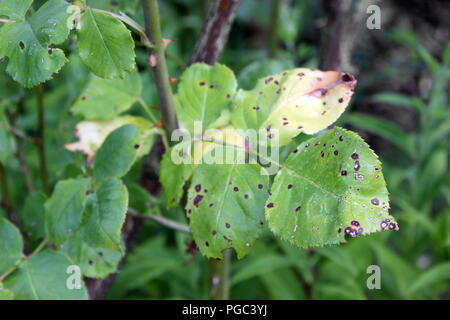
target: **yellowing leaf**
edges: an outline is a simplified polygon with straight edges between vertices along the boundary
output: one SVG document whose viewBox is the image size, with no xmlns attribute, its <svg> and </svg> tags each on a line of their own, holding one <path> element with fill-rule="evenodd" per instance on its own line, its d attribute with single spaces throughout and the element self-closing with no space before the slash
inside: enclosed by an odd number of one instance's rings
<svg viewBox="0 0 450 320">
<path fill-rule="evenodd" d="M 75 135 L 79 140 L 78 142 L 70 143 L 65 145 L 65 148 L 73 152 L 80 151 L 89 156 L 88 157 L 87 162 L 90 164 L 97 150 L 98 150 L 109 133 L 126 124 L 133 124 L 137 126 L 140 132 L 141 141 L 138 153 L 138 158 L 143 156 L 149 152 L 151 147 L 153 144 L 153 135 L 156 131 L 151 122 L 143 118 L 126 115 L 109 120 L 89 121 L 84 121 L 77 124 L 75 128 Z"/>
<path fill-rule="evenodd" d="M 249 91 L 239 90 L 234 100 L 234 111 L 232 117 L 232 123 L 236 128 L 257 130 L 266 134 L 269 139 L 279 138 L 279 145 L 285 145 L 294 137 L 300 133 L 313 134 L 325 128 L 335 122 L 344 111 L 352 96 L 356 81 L 354 77 L 343 72 L 327 71 L 327 72 L 302 68 L 298 68 L 289 71 L 285 71 L 259 80 L 255 88 Z"/>
</svg>

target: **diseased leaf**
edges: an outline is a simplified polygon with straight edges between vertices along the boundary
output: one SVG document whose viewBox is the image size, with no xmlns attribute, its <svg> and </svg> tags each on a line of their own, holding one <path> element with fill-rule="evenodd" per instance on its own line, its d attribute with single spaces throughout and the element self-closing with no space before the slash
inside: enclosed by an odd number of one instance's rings
<svg viewBox="0 0 450 320">
<path fill-rule="evenodd" d="M 213 66 L 202 63 L 198 63 L 189 67 L 182 76 L 175 99 L 175 106 L 180 127 L 186 129 L 192 134 L 194 134 L 194 121 L 199 121 L 202 125 L 202 130 L 207 130 L 220 117 L 222 112 L 228 110 L 231 100 L 235 93 L 237 86 L 237 82 L 233 73 L 228 67 L 217 63 Z"/>
<path fill-rule="evenodd" d="M 77 232 L 74 237 L 68 240 L 63 246 L 63 248 L 71 258 L 75 264 L 80 266 L 81 271 L 84 276 L 92 278 L 104 278 L 117 270 L 118 263 L 121 261 L 122 257 L 121 251 L 112 249 L 99 248 L 91 247 L 88 242 L 85 241 L 85 236 L 83 232 Z"/>
<path fill-rule="evenodd" d="M 129 74 L 125 75 L 123 79 L 102 79 L 92 74 L 90 81 L 74 105 L 71 110 L 74 114 L 82 116 L 87 119 L 110 119 L 129 109 L 137 100 L 140 97 L 142 89 L 141 79 L 139 74 L 136 69 Z"/>
<path fill-rule="evenodd" d="M 289 71 L 285 71 L 259 80 L 255 88 L 249 91 L 239 90 L 233 101 L 235 109 L 232 116 L 232 123 L 238 129 L 252 129 L 264 134 L 270 139 L 277 138 L 280 145 L 287 145 L 298 133 L 314 134 L 332 124 L 343 113 L 351 98 L 356 82 L 353 76 L 340 72 L 329 71 L 325 72 L 317 70 L 298 68 Z"/>
<path fill-rule="evenodd" d="M 134 42 L 130 32 L 121 21 L 107 14 L 95 11 L 87 7 L 80 21 L 80 27 L 77 31 L 77 47 L 80 57 L 83 62 L 93 73 L 102 78 L 110 79 L 117 78 L 123 78 L 135 68 L 135 63 Z"/>
<path fill-rule="evenodd" d="M 68 27 L 67 21 L 71 15 L 66 11 L 69 5 L 66 1 L 60 0 L 49 0 L 34 14 L 27 20 L 16 15 L 23 15 L 30 4 L 28 0 L 19 5 L 17 1 L 13 1 L 15 14 L 17 19 L 7 23 L 0 29 L 0 59 L 7 56 L 9 60 L 7 71 L 13 79 L 19 82 L 25 87 L 32 87 L 51 78 L 53 73 L 57 73 L 67 60 L 62 49 L 52 48 L 52 46 L 63 42 L 68 36 L 70 31 Z M 0 2 L 0 11 L 5 8 L 6 3 L 4 0 Z"/>
<path fill-rule="evenodd" d="M 95 199 L 87 208 L 88 217 L 84 226 L 85 231 L 84 236 L 86 241 L 91 247 L 101 248 L 116 249 L 121 250 L 120 245 L 121 228 L 124 222 L 128 206 L 128 192 L 122 181 L 113 179 L 108 179 L 101 184 L 95 194 Z"/>
<path fill-rule="evenodd" d="M 398 225 L 393 217 L 389 215 L 389 205 L 388 194 L 378 158 L 362 139 L 355 133 L 337 127 L 322 135 L 311 139 L 299 145 L 288 158 L 283 168 L 279 171 L 271 188 L 272 194 L 266 202 L 266 217 L 270 228 L 275 234 L 297 246 L 303 248 L 322 246 L 330 244 L 337 244 L 345 241 L 345 234 L 354 237 L 369 234 L 376 231 L 393 229 L 398 231 Z"/>
<path fill-rule="evenodd" d="M 29 238 L 34 239 L 39 239 L 45 237 L 45 208 L 46 196 L 42 192 L 36 191 L 28 196 L 25 201 L 24 208 L 20 211 L 20 216 L 24 230 Z"/>
<path fill-rule="evenodd" d="M 18 229 L 10 222 L 4 218 L 0 218 L 0 276 L 17 263 L 22 257 L 23 244 L 22 237 Z"/>
<path fill-rule="evenodd" d="M 24 18 L 26 13 L 31 5 L 33 1 L 34 0 L 0 0 L 0 16 L 6 16 L 11 19 L 15 19 L 20 20 Z"/>
<path fill-rule="evenodd" d="M 130 169 L 137 157 L 140 142 L 138 129 L 135 125 L 127 124 L 116 129 L 109 134 L 96 154 L 94 158 L 94 176 L 97 181 L 100 182 L 108 178 L 119 178 L 126 174 Z"/>
<path fill-rule="evenodd" d="M 124 116 L 115 118 L 110 120 L 88 121 L 84 121 L 77 124 L 75 128 L 75 135 L 79 140 L 78 142 L 70 143 L 65 145 L 65 148 L 73 152 L 80 151 L 88 156 L 87 163 L 91 164 L 95 154 L 109 134 L 116 129 L 126 124 L 131 124 L 136 126 L 139 130 L 138 142 L 139 146 L 137 154 L 138 159 L 149 153 L 154 141 L 154 135 L 156 131 L 152 123 L 144 118 L 126 115 Z"/>
<path fill-rule="evenodd" d="M 254 242 L 261 233 L 263 227 L 264 203 L 267 198 L 269 181 L 267 175 L 261 175 L 261 167 L 256 164 L 210 164 L 202 163 L 195 169 L 191 185 L 189 189 L 186 209 L 194 239 L 202 254 L 210 258 L 222 258 L 222 251 L 227 248 L 235 248 L 238 258 L 244 257 L 249 251 Z"/>
<path fill-rule="evenodd" d="M 9 289 L 14 293 L 16 299 L 25 300 L 84 300 L 88 298 L 86 289 L 83 280 L 81 289 L 69 289 L 67 285 L 68 277 L 71 275 L 66 272 L 69 266 L 73 265 L 73 262 L 68 259 L 63 253 L 46 250 L 32 256 L 21 264 L 17 271 L 7 278 L 4 282 L 4 286 Z"/>
<path fill-rule="evenodd" d="M 45 204 L 46 225 L 49 237 L 54 244 L 60 244 L 70 237 L 72 233 L 80 227 L 82 221 L 82 217 L 86 202 L 88 198 L 88 189 L 90 185 L 90 180 L 85 178 L 80 179 L 74 179 L 62 180 L 57 183 L 51 197 Z"/>
</svg>

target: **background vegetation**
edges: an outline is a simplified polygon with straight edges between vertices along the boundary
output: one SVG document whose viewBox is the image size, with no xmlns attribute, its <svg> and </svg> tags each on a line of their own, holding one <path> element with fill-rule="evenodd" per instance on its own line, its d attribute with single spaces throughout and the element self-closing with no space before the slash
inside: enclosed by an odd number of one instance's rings
<svg viewBox="0 0 450 320">
<path fill-rule="evenodd" d="M 250 90 L 257 77 L 295 67 L 334 69 L 353 73 L 359 81 L 352 102 L 338 124 L 359 132 L 380 157 L 391 198 L 391 213 L 400 224 L 400 232 L 383 232 L 351 240 L 345 245 L 309 250 L 300 250 L 278 240 L 267 231 L 247 257 L 238 261 L 233 255 L 230 267 L 230 299 L 449 299 L 450 283 L 450 174 L 448 167 L 450 144 L 450 111 L 448 97 L 448 82 L 450 77 L 449 6 L 443 1 L 401 1 L 377 3 L 373 1 L 346 1 L 351 4 L 345 9 L 337 8 L 325 1 L 291 0 L 242 0 L 227 44 L 219 61 L 229 66 L 238 76 L 240 86 Z M 146 220 L 133 247 L 106 297 L 112 299 L 208 299 L 212 295 L 210 283 L 210 263 L 196 251 L 188 234 L 173 231 Z M 58 180 L 77 175 L 85 162 L 84 156 L 64 150 L 64 144 L 74 141 L 73 128 L 81 119 L 71 114 L 70 109 L 87 82 L 89 71 L 74 57 L 63 70 L 45 85 L 45 145 L 50 187 Z M 167 55 L 170 76 L 176 78 L 182 73 L 192 53 L 208 1 L 172 0 L 160 2 L 161 29 L 164 37 L 177 39 L 168 46 Z M 8 159 L 3 169 L 2 202 L 1 216 L 7 216 L 6 204 L 14 203 L 21 219 L 25 220 L 31 182 L 33 189 L 46 190 L 40 178 L 38 149 L 22 138 L 11 142 L 17 155 Z M 36 90 L 24 90 L 9 80 L 3 71 L 6 65 L 0 61 L 0 108 L 13 106 L 20 116 L 1 119 L 31 137 L 38 136 Z M 137 48 L 137 61 L 144 82 L 143 99 L 147 105 L 154 106 L 158 104 L 155 86 L 148 69 L 148 55 L 144 49 Z M 113 1 L 91 0 L 92 6 L 116 11 L 118 6 L 143 25 L 144 21 L 139 0 Z M 365 27 L 366 9 L 369 4 L 380 4 L 382 19 L 381 30 L 370 30 Z M 368 290 L 366 286 L 366 268 L 374 264 L 381 266 L 382 290 Z M 184 214 L 180 209 L 166 210 L 162 200 L 155 199 L 162 214 L 175 220 L 184 221 Z M 124 179 L 129 187 L 139 181 L 143 161 L 139 161 Z M 32 173 L 28 180 L 21 170 L 24 156 Z M 75 49 L 69 40 L 64 48 L 68 57 Z M 129 113 L 145 116 L 137 104 Z M 160 117 L 158 110 L 153 110 L 154 117 Z M 5 192 L 6 181 L 9 193 Z"/>
</svg>

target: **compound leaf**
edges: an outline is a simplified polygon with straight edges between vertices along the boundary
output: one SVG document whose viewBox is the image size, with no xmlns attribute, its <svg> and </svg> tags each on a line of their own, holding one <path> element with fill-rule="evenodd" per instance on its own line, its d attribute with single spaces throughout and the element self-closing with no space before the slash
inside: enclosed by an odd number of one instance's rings
<svg viewBox="0 0 450 320">
<path fill-rule="evenodd" d="M 356 81 L 353 76 L 340 72 L 330 71 L 326 72 L 302 68 L 298 68 L 273 75 L 259 80 L 255 88 L 249 91 L 239 90 L 233 101 L 235 109 L 232 116 L 232 123 L 238 129 L 252 129 L 267 134 L 268 139 L 278 139 L 279 145 L 284 145 L 290 142 L 292 138 L 300 133 L 313 134 L 325 128 L 334 122 L 343 113 L 351 98 Z"/>
<path fill-rule="evenodd" d="M 53 73 L 57 73 L 67 60 L 62 50 L 50 46 L 62 43 L 68 37 L 70 29 L 67 22 L 70 17 L 67 9 L 69 5 L 66 1 L 60 0 L 49 0 L 34 14 L 27 20 L 20 16 L 17 21 L 13 20 L 5 24 L 0 30 L 0 59 L 6 56 L 10 59 L 6 70 L 13 78 L 25 87 L 32 87 L 51 78 Z M 19 5 L 14 4 L 19 1 L 12 1 L 17 14 L 22 14 L 25 9 L 29 6 L 28 0 Z M 0 14 L 5 5 L 6 1 L 0 1 Z"/>
<path fill-rule="evenodd" d="M 87 8 L 80 21 L 80 26 L 77 30 L 77 47 L 80 57 L 83 62 L 93 73 L 102 78 L 110 79 L 117 78 L 123 78 L 135 68 L 135 63 L 134 42 L 130 32 L 121 21 L 107 14 L 95 11 L 89 8 Z"/>
<path fill-rule="evenodd" d="M 271 188 L 271 194 L 266 204 L 266 218 L 272 231 L 280 237 L 301 248 L 314 247 L 340 243 L 345 241 L 345 235 L 355 237 L 382 230 L 393 229 L 398 230 L 398 225 L 388 211 L 389 207 L 388 193 L 381 169 L 381 164 L 375 154 L 357 134 L 337 127 L 322 135 L 311 139 L 299 145 L 287 159 L 284 167 L 279 171 Z"/>
</svg>

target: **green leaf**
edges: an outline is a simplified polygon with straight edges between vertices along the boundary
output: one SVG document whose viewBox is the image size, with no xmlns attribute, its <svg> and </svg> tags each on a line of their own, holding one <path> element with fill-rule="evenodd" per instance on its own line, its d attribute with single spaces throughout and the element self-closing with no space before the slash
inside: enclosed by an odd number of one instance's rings
<svg viewBox="0 0 450 320">
<path fill-rule="evenodd" d="M 388 193 L 381 169 L 381 165 L 377 157 L 362 139 L 355 133 L 337 127 L 322 135 L 311 139 L 299 145 L 288 158 L 283 168 L 278 172 L 271 189 L 272 194 L 267 201 L 266 208 L 266 218 L 273 233 L 299 247 L 304 248 L 321 246 L 345 242 L 345 234 L 355 237 L 382 230 L 398 229 L 398 225 L 388 211 L 389 207 Z"/>
<path fill-rule="evenodd" d="M 192 164 L 183 162 L 183 155 L 187 148 L 190 152 L 190 143 L 187 144 L 182 142 L 167 150 L 162 159 L 160 167 L 160 181 L 164 190 L 164 195 L 167 203 L 167 207 L 170 208 L 177 206 L 180 201 L 183 194 L 185 184 L 192 174 Z"/>
<path fill-rule="evenodd" d="M 127 124 L 115 130 L 109 134 L 96 154 L 94 158 L 94 176 L 96 180 L 100 182 L 108 178 L 119 178 L 126 174 L 130 169 L 137 157 L 139 146 L 139 134 L 138 129 L 135 125 Z"/>
<path fill-rule="evenodd" d="M 135 70 L 129 74 L 125 75 L 124 79 L 103 79 L 93 75 L 90 81 L 77 100 L 71 110 L 75 115 L 79 115 L 87 119 L 110 119 L 118 115 L 127 110 L 137 101 L 141 94 L 142 88 L 141 79 L 139 73 Z"/>
<path fill-rule="evenodd" d="M 154 127 L 152 123 L 144 118 L 127 115 L 115 118 L 110 120 L 88 121 L 84 121 L 77 124 L 75 128 L 75 135 L 79 140 L 78 142 L 70 143 L 65 145 L 65 148 L 73 152 L 80 151 L 88 156 L 87 162 L 92 163 L 94 156 L 109 134 L 116 129 L 126 124 L 131 124 L 136 126 L 139 130 L 139 135 L 137 143 L 139 144 L 137 159 L 141 158 L 150 152 L 151 147 L 153 146 L 156 129 Z"/>
<path fill-rule="evenodd" d="M 186 209 L 194 239 L 202 254 L 210 258 L 222 258 L 222 251 L 227 248 L 235 248 L 238 258 L 244 257 L 249 251 L 253 243 L 261 233 L 263 226 L 264 204 L 266 198 L 269 183 L 268 176 L 260 174 L 262 169 L 258 164 L 210 164 L 202 163 L 194 171 L 193 179 L 189 189 Z"/>
<path fill-rule="evenodd" d="M 237 87 L 237 83 L 233 72 L 227 67 L 217 63 L 213 66 L 202 63 L 197 63 L 189 67 L 182 75 L 177 94 L 175 97 L 175 107 L 180 127 L 188 130 L 192 135 L 194 132 L 194 121 L 199 121 L 202 126 L 202 130 L 208 129 L 220 116 L 223 111 L 228 109 L 230 105 L 231 99 L 234 95 Z"/>
<path fill-rule="evenodd" d="M 0 276 L 6 272 L 10 268 L 14 266 L 22 257 L 23 244 L 22 237 L 19 231 L 12 223 L 5 219 L 0 217 Z"/>
<path fill-rule="evenodd" d="M 37 191 L 27 196 L 25 201 L 24 208 L 21 210 L 20 215 L 24 230 L 29 238 L 34 239 L 39 239 L 45 237 L 45 208 L 46 196 L 41 192 Z"/>
<path fill-rule="evenodd" d="M 75 235 L 62 245 L 62 249 L 68 254 L 75 264 L 79 266 L 83 275 L 92 278 L 104 278 L 117 270 L 117 267 L 122 258 L 122 253 L 118 250 L 93 247 L 86 239 L 85 229 L 81 228 Z"/>
<path fill-rule="evenodd" d="M 417 278 L 412 282 L 409 288 L 409 294 L 413 294 L 419 291 L 427 289 L 437 284 L 442 283 L 450 279 L 450 263 L 445 262 L 437 265 L 423 273 Z"/>
<path fill-rule="evenodd" d="M 68 267 L 74 264 L 63 253 L 46 250 L 30 257 L 21 264 L 17 271 L 6 279 L 4 283 L 5 287 L 13 291 L 17 299 L 26 300 L 84 300 L 88 298 L 86 289 L 82 280 L 82 288 L 70 290 L 67 286 L 67 281 L 71 274 L 66 273 Z"/>
<path fill-rule="evenodd" d="M 12 300 L 14 299 L 14 295 L 11 291 L 4 288 L 1 282 L 0 283 L 0 301 L 3 300 Z"/>
<path fill-rule="evenodd" d="M 26 13 L 31 5 L 33 1 L 34 0 L 0 0 L 0 16 L 6 16 L 11 19 L 15 19 L 20 20 L 24 18 Z"/>
<path fill-rule="evenodd" d="M 87 192 L 90 185 L 90 180 L 86 178 L 81 179 L 71 179 L 59 181 L 56 186 L 51 197 L 45 204 L 46 225 L 50 239 L 56 244 L 60 244 L 70 237 L 72 233 L 78 229 L 82 221 L 82 216 L 88 196 Z"/>
<path fill-rule="evenodd" d="M 93 247 L 123 250 L 120 248 L 121 230 L 122 226 L 125 220 L 126 213 L 128 208 L 128 192 L 126 186 L 119 180 L 109 179 L 101 184 L 95 195 L 95 200 L 92 204 L 88 206 L 88 217 L 85 225 L 84 225 L 86 241 Z"/>
<path fill-rule="evenodd" d="M 239 90 L 234 99 L 235 109 L 232 116 L 232 122 L 236 129 L 252 129 L 264 134 L 270 139 L 278 139 L 280 145 L 288 144 L 292 138 L 302 132 L 308 134 L 314 134 L 335 122 L 344 111 L 350 101 L 356 82 L 353 76 L 340 72 L 330 71 L 326 72 L 302 68 L 279 73 L 259 80 L 255 88 L 249 91 Z"/>
<path fill-rule="evenodd" d="M 0 59 L 7 56 L 9 60 L 7 71 L 14 79 L 26 87 L 32 87 L 47 80 L 51 79 L 53 73 L 58 72 L 67 60 L 62 50 L 55 48 L 50 49 L 50 45 L 56 45 L 62 43 L 68 36 L 70 31 L 67 22 L 70 16 L 67 10 L 69 5 L 66 1 L 60 0 L 49 0 L 34 14 L 26 21 L 22 18 L 5 24 L 0 30 Z M 17 7 L 22 12 L 29 1 L 27 1 Z"/>
<path fill-rule="evenodd" d="M 123 78 L 135 68 L 134 42 L 130 32 L 121 21 L 107 14 L 98 12 L 91 9 L 87 8 L 80 21 L 80 27 L 77 31 L 77 48 L 81 59 L 88 68 L 99 77 L 108 79 L 119 78 Z"/>
</svg>

